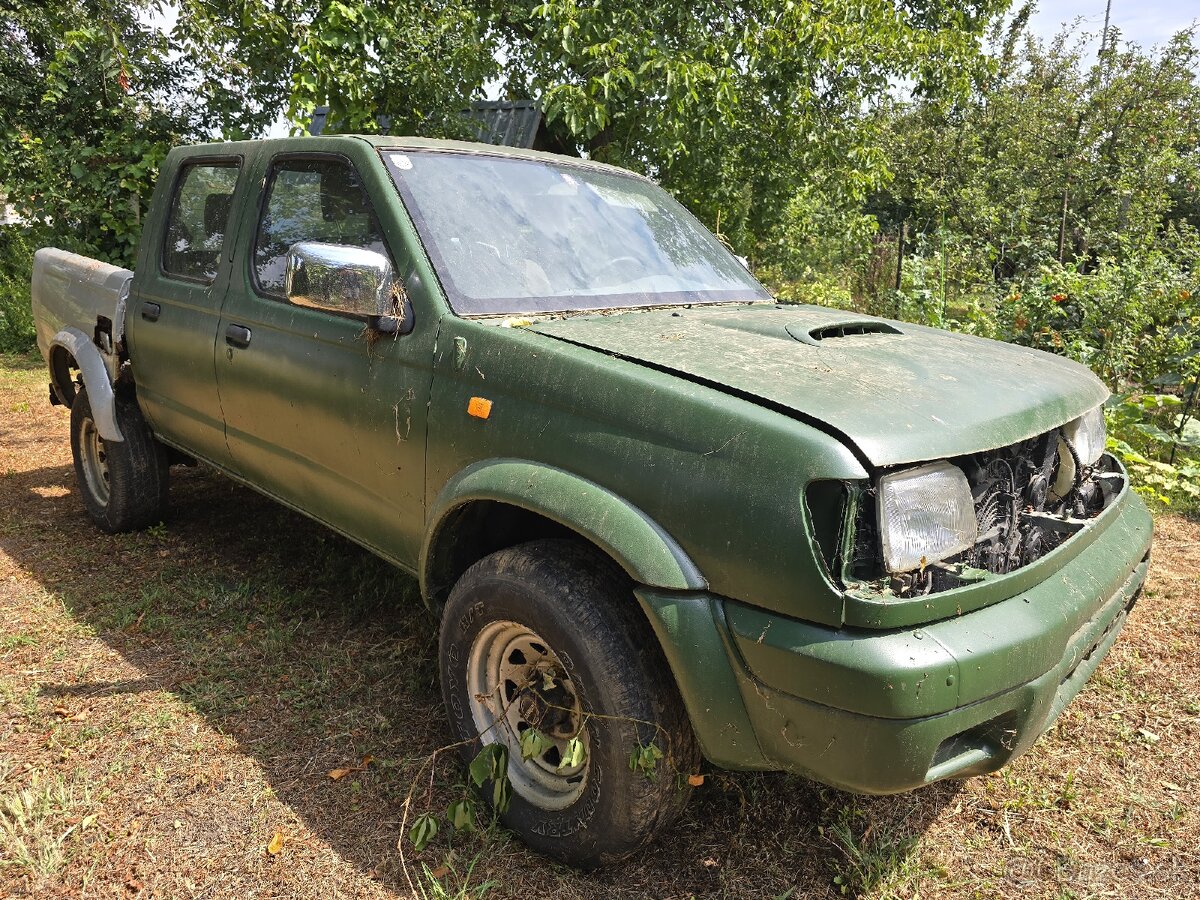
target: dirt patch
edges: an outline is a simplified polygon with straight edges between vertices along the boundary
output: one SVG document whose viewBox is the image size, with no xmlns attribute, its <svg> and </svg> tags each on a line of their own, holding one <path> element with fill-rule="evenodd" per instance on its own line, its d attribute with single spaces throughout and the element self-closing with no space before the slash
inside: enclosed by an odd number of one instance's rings
<svg viewBox="0 0 1200 900">
<path fill-rule="evenodd" d="M 361 550 L 255 494 L 202 469 L 173 469 L 172 518 L 137 535 L 106 536 L 91 528 L 78 501 L 67 441 L 67 414 L 46 404 L 45 378 L 36 360 L 7 358 L 0 368 L 0 896 L 389 897 L 410 895 L 395 847 L 402 800 L 421 761 L 446 740 L 434 665 L 435 624 L 421 607 L 412 582 Z M 1027 755 L 999 774 L 888 799 L 859 799 L 786 775 L 735 775 L 711 771 L 674 832 L 618 869 L 583 875 L 536 857 L 499 828 L 453 839 L 443 831 L 409 874 L 427 896 L 557 897 L 989 897 L 1196 896 L 1200 867 L 1200 825 L 1192 798 L 1200 786 L 1200 524 L 1170 515 L 1159 517 L 1152 580 L 1114 652 L 1052 730 Z M 448 759 L 422 789 L 422 801 L 441 807 L 459 790 L 464 774 Z M 326 774 L 369 756 L 372 764 L 335 781 Z"/>
</svg>

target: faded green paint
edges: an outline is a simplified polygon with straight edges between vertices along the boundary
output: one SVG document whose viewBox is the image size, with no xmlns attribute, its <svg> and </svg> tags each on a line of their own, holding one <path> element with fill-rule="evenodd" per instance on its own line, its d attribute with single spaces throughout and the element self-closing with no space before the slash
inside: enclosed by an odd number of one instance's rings
<svg viewBox="0 0 1200 900">
<path fill-rule="evenodd" d="M 739 689 L 739 677 L 729 660 L 729 634 L 723 623 L 721 601 L 704 594 L 664 592 L 649 588 L 636 588 L 635 593 L 654 629 L 678 684 L 703 753 L 713 764 L 736 769 L 769 769 L 774 767 L 763 757 Z"/>
<path fill-rule="evenodd" d="M 179 148 L 168 157 L 147 218 L 126 328 L 139 398 L 158 436 L 347 535 L 429 583 L 428 567 L 443 540 L 458 548 L 454 512 L 478 500 L 525 509 L 572 529 L 622 564 L 668 658 L 706 755 L 729 768 L 790 769 L 848 789 L 882 793 L 997 767 L 1036 738 L 1089 675 L 1120 629 L 1127 600 L 1144 576 L 1150 524 L 1143 503 L 1129 491 L 1079 534 L 1031 566 L 938 595 L 906 601 L 840 589 L 818 547 L 851 526 L 837 491 L 819 491 L 821 508 L 807 509 L 808 488 L 816 481 L 846 484 L 854 505 L 883 467 L 1000 447 L 1062 424 L 1103 400 L 1104 387 L 1083 368 L 1047 354 L 899 323 L 873 334 L 821 337 L 820 326 L 874 323 L 833 310 L 761 304 L 544 318 L 520 328 L 454 315 L 378 152 L 387 146 L 557 159 L 528 151 L 404 138 L 322 137 Z M 270 159 L 290 152 L 334 153 L 352 161 L 368 193 L 416 316 L 411 334 L 371 340 L 364 323 L 256 295 L 249 278 L 250 246 Z M 217 277 L 211 287 L 162 277 L 157 264 L 171 186 L 183 161 L 209 155 L 239 157 L 242 167 Z M 933 756 L 947 738 L 995 719 L 1017 730 L 1015 745 L 982 730 L 944 759 Z M 228 324 L 246 325 L 254 337 L 245 349 L 226 346 Z M 492 401 L 487 418 L 467 414 L 474 397 Z M 162 305 L 155 323 L 138 314 L 144 300 Z"/>
<path fill-rule="evenodd" d="M 772 764 L 846 789 L 866 793 L 894 793 L 939 779 L 991 772 L 1028 748 L 1077 693 L 1111 647 L 1146 576 L 1148 561 L 1139 561 L 1149 550 L 1152 524 L 1144 503 L 1132 493 L 1121 521 L 1053 575 L 1024 592 L 978 612 L 899 632 L 865 632 L 848 629 L 821 629 L 738 604 L 724 603 L 736 650 L 727 658 L 728 674 L 709 656 L 702 677 L 710 683 L 736 677 L 762 753 Z M 979 727 L 950 758 L 935 762 L 935 753 L 947 739 Z M 761 769 L 762 758 L 748 752 L 743 767 Z"/>
<path fill-rule="evenodd" d="M 1110 598 L 1121 595 L 1128 599 L 1129 557 L 1139 561 L 1149 550 L 1153 525 L 1141 499 L 1127 491 L 1120 515 L 1068 561 L 1058 560 L 1054 573 L 1033 581 L 1025 591 L 967 615 L 953 615 L 918 627 L 884 631 L 846 627 L 832 631 L 741 604 L 727 604 L 727 616 L 739 652 L 757 678 L 771 687 L 844 710 L 887 718 L 906 718 L 946 712 L 1034 679 L 1063 661 L 1074 636 Z"/>
<path fill-rule="evenodd" d="M 464 469 L 444 487 L 430 517 L 433 522 L 443 522 L 456 508 L 471 501 L 484 500 L 500 502 L 535 512 L 575 531 L 617 561 L 636 582 L 684 591 L 707 588 L 706 582 L 678 544 L 643 512 L 603 487 L 560 469 L 523 460 L 485 460 Z M 427 586 L 430 547 L 438 530 L 430 529 L 423 551 L 420 569 Z"/>
<path fill-rule="evenodd" d="M 523 459 L 566 471 L 602 487 L 644 513 L 679 545 L 716 593 L 827 624 L 841 623 L 843 597 L 827 580 L 805 526 L 804 492 L 811 479 L 865 479 L 866 472 L 848 449 L 825 432 L 742 399 L 643 366 L 546 337 L 526 328 L 503 328 L 493 322 L 446 317 L 439 337 L 429 422 L 428 507 L 433 511 L 446 485 L 466 468 L 488 459 Z M 467 416 L 467 405 L 474 395 L 491 399 L 493 406 L 487 420 Z M 466 346 L 463 365 L 454 364 L 459 338 Z M 575 530 L 587 532 L 588 522 L 579 522 Z"/>
<path fill-rule="evenodd" d="M 793 334 L 839 323 L 861 323 L 873 320 L 822 307 L 756 304 L 739 308 L 724 307 L 582 316 L 532 325 L 539 332 L 635 360 L 739 392 L 828 427 L 851 442 L 871 464 L 879 467 L 951 457 L 1008 445 L 1039 435 L 1097 406 L 1109 392 L 1090 370 L 1070 360 L 1015 345 L 898 322 L 894 333 L 836 336 L 813 342 L 799 341 Z"/>
</svg>

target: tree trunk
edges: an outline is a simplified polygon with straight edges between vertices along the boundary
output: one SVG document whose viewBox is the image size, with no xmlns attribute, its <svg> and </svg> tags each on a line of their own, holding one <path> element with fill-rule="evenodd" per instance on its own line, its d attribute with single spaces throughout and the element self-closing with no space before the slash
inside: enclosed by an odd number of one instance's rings
<svg viewBox="0 0 1200 900">
<path fill-rule="evenodd" d="M 1058 260 L 1060 264 L 1064 262 L 1065 252 L 1066 228 L 1068 211 L 1070 178 L 1068 177 L 1063 193 L 1058 241 Z"/>
</svg>

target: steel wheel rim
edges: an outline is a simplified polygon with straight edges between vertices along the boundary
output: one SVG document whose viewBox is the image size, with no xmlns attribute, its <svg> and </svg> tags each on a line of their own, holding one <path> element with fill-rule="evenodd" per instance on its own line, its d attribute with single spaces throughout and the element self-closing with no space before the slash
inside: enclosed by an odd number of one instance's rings
<svg viewBox="0 0 1200 900">
<path fill-rule="evenodd" d="M 87 418 L 82 421 L 79 440 L 80 452 L 85 485 L 94 500 L 101 506 L 107 506 L 110 496 L 110 475 L 107 460 L 107 453 L 104 441 L 91 418 Z"/>
<path fill-rule="evenodd" d="M 559 657 L 540 635 L 520 623 L 502 621 L 489 623 L 475 637 L 468 660 L 467 683 L 473 720 L 483 743 L 503 742 L 509 752 L 509 777 L 515 792 L 539 808 L 550 810 L 565 809 L 582 795 L 588 779 L 590 748 L 578 693 Z M 538 727 L 551 741 L 553 746 L 535 758 L 522 758 L 519 736 L 529 727 Z M 578 766 L 565 767 L 561 765 L 569 740 L 577 736 L 584 744 L 584 759 Z"/>
</svg>

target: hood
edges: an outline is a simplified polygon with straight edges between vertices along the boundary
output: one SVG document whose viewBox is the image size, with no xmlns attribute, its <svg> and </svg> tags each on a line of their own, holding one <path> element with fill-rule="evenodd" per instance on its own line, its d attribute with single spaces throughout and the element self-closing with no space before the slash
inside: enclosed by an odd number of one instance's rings
<svg viewBox="0 0 1200 900">
<path fill-rule="evenodd" d="M 945 458 L 1010 445 L 1061 425 L 1105 401 L 1109 391 L 1089 369 L 1065 358 L 1005 343 L 821 307 L 759 304 L 745 306 L 636 311 L 536 321 L 529 330 L 660 369 L 769 405 L 838 434 L 874 466 L 881 467 Z"/>
</svg>

